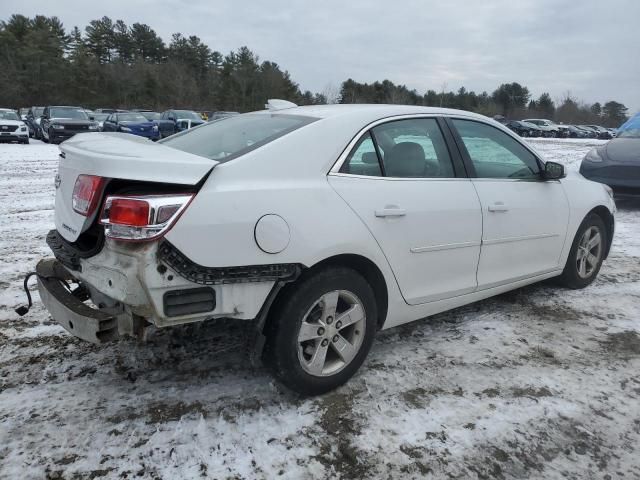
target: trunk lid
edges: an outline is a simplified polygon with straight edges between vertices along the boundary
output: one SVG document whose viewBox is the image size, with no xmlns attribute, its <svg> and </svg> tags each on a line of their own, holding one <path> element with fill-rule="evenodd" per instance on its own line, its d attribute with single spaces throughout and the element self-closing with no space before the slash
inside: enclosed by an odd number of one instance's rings
<svg viewBox="0 0 640 480">
<path fill-rule="evenodd" d="M 68 242 L 75 242 L 81 234 L 91 226 L 100 209 L 93 213 L 89 218 L 73 211 L 72 200 L 76 179 L 81 174 L 98 176 L 109 179 L 116 179 L 190 186 L 196 185 L 218 162 L 158 144 L 138 136 L 118 133 L 105 132 L 101 133 L 78 134 L 60 145 L 61 153 L 56 181 L 55 220 L 56 229 Z"/>
</svg>

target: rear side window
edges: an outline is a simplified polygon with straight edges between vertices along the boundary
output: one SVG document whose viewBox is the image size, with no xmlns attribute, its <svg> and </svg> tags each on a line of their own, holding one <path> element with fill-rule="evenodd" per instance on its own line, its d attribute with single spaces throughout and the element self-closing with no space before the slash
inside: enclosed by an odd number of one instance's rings
<svg viewBox="0 0 640 480">
<path fill-rule="evenodd" d="M 311 117 L 281 114 L 245 114 L 231 117 L 188 130 L 161 141 L 164 145 L 180 150 L 221 162 L 225 162 L 243 155 L 316 120 Z"/>
<path fill-rule="evenodd" d="M 341 172 L 357 175 L 374 176 L 382 176 L 382 172 L 380 166 L 378 158 L 370 132 L 369 132 L 361 138 L 356 145 L 341 168 Z"/>
<path fill-rule="evenodd" d="M 476 121 L 452 119 L 452 121 L 462 140 L 474 167 L 478 178 L 539 179 L 540 167 L 536 158 L 532 153 L 509 135 L 494 127 Z"/>
</svg>

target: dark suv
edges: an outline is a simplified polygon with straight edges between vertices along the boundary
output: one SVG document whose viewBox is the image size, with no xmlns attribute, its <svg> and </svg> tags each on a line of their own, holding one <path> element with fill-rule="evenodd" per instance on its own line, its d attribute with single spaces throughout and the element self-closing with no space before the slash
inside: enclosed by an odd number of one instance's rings
<svg viewBox="0 0 640 480">
<path fill-rule="evenodd" d="M 44 141 L 50 143 L 59 143 L 73 136 L 77 133 L 98 132 L 98 124 L 90 119 L 86 112 L 82 107 L 66 106 L 47 106 L 44 110 L 41 122 L 40 127 Z"/>
</svg>

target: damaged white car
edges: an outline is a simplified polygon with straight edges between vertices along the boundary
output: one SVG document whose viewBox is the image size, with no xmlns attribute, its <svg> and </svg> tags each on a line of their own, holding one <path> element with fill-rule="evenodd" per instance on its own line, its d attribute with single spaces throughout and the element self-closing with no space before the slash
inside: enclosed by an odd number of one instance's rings
<svg viewBox="0 0 640 480">
<path fill-rule="evenodd" d="M 56 186 L 55 227 L 46 238 L 56 258 L 42 260 L 37 267 L 39 295 L 54 319 L 72 334 L 91 342 L 103 342 L 136 332 L 149 323 L 161 327 L 223 317 L 256 323 L 256 349 L 284 385 L 303 394 L 323 393 L 347 381 L 363 363 L 378 330 L 412 321 L 551 277 L 574 289 L 592 283 L 609 251 L 614 229 L 615 206 L 608 188 L 573 174 L 566 177 L 563 165 L 544 161 L 512 132 L 486 117 L 462 111 L 419 107 L 378 105 L 340 105 L 297 107 L 280 101 L 270 110 L 240 115 L 192 129 L 156 143 L 125 134 L 80 134 L 62 144 Z"/>
</svg>

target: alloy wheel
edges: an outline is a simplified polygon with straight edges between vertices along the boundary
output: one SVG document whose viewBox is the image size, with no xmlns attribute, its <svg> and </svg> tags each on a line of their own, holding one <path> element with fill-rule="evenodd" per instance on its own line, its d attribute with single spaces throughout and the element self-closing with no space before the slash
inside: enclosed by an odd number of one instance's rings
<svg viewBox="0 0 640 480">
<path fill-rule="evenodd" d="M 366 327 L 366 317 L 363 305 L 356 295 L 346 290 L 335 290 L 325 294 L 317 300 L 307 312 L 303 318 L 297 338 L 298 358 L 301 366 L 306 373 L 315 376 L 327 376 L 336 374 L 348 365 L 355 357 L 359 351 L 363 341 Z"/>
<path fill-rule="evenodd" d="M 589 278 L 598 267 L 602 254 L 603 247 L 602 242 L 602 235 L 597 227 L 591 225 L 584 233 L 579 243 L 576 258 L 577 273 L 582 278 Z"/>
</svg>

